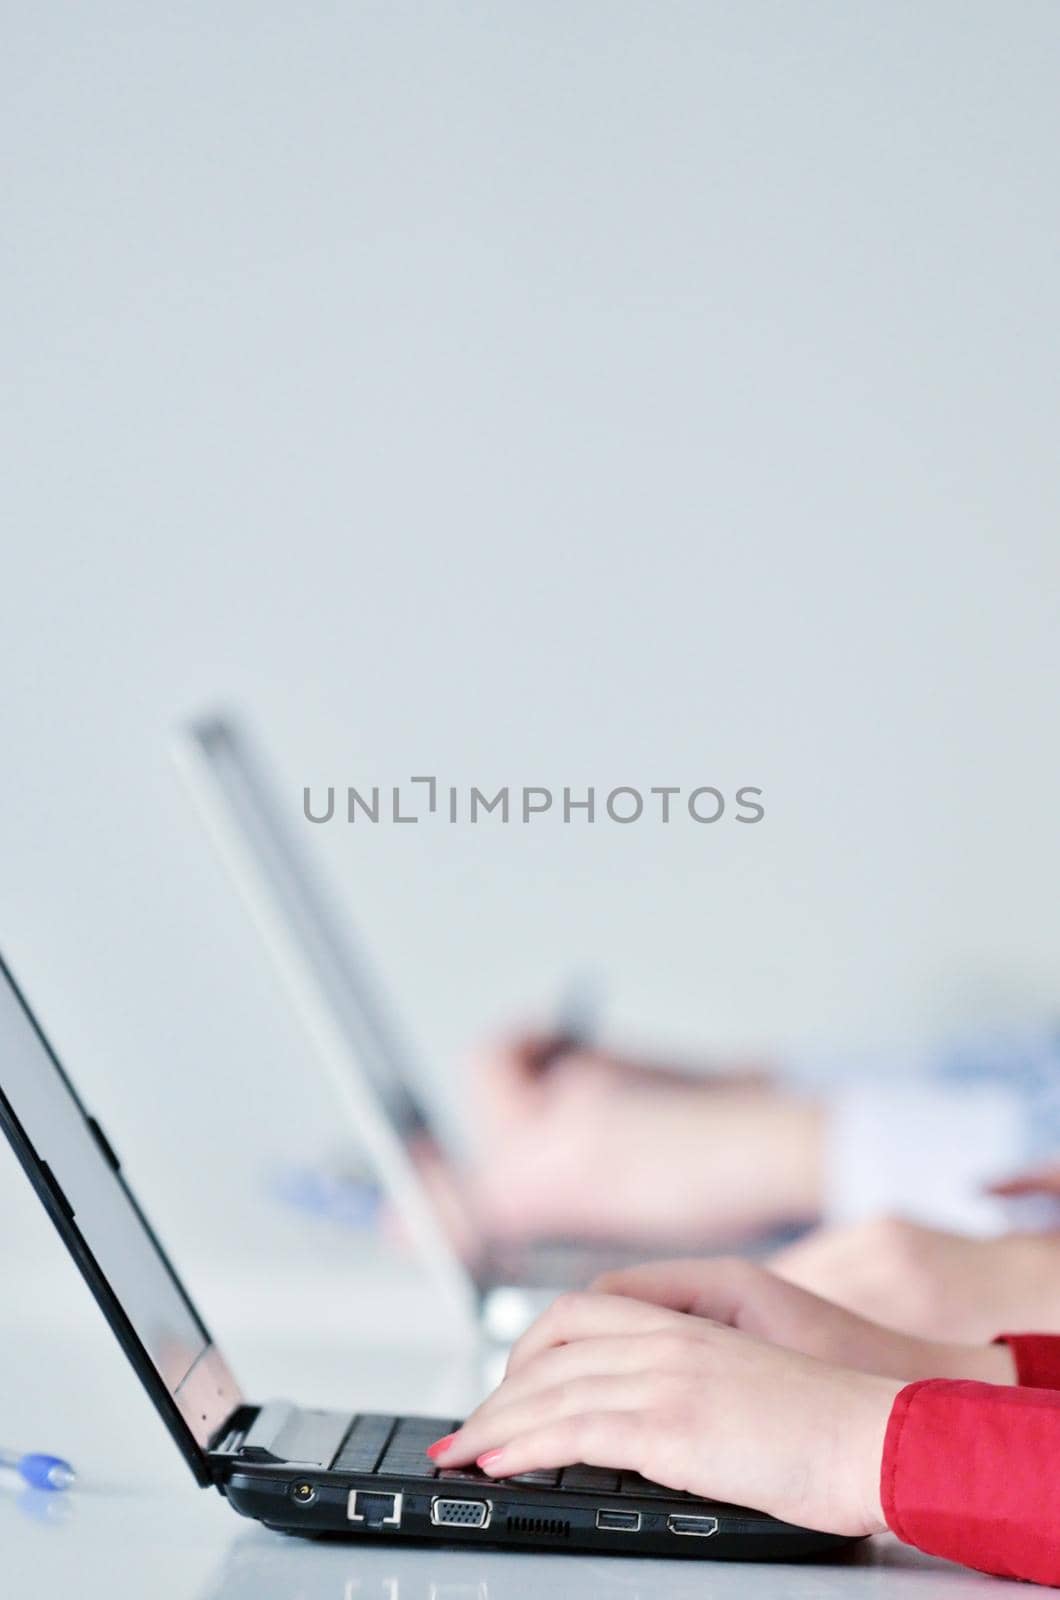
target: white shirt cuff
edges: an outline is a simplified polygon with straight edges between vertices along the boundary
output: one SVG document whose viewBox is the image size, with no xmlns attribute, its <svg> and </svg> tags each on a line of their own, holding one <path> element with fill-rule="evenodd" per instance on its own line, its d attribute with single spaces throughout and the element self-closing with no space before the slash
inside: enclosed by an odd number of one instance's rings
<svg viewBox="0 0 1060 1600">
<path fill-rule="evenodd" d="M 1025 1110 L 1020 1097 L 1002 1086 L 905 1082 L 874 1086 L 862 1085 L 842 1087 L 830 1095 L 825 1180 L 825 1221 L 842 1224 L 896 1214 L 930 1225 L 978 1234 L 997 1233 L 1013 1223 L 1007 1203 L 983 1193 L 985 1183 L 1019 1168 L 1025 1153 Z"/>
</svg>

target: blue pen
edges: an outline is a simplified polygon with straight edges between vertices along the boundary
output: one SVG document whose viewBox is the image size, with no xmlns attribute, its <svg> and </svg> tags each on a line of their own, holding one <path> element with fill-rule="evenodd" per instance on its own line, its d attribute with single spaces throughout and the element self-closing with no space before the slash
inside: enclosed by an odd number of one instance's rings
<svg viewBox="0 0 1060 1600">
<path fill-rule="evenodd" d="M 38 1453 L 20 1454 L 0 1449 L 0 1467 L 10 1468 L 18 1472 L 27 1483 L 36 1488 L 48 1490 L 66 1490 L 76 1480 L 76 1473 L 70 1464 L 62 1459 L 51 1455 Z"/>
</svg>

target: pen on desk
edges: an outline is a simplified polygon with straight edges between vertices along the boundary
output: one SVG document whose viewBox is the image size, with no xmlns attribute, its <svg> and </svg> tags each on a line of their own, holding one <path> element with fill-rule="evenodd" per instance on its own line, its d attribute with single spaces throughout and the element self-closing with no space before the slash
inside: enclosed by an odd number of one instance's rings
<svg viewBox="0 0 1060 1600">
<path fill-rule="evenodd" d="M 537 1070 L 544 1072 L 564 1054 L 590 1045 L 597 1031 L 596 1021 L 599 1010 L 599 985 L 590 978 L 580 978 L 569 985 L 557 1010 L 556 1020 L 548 1043 L 539 1054 L 536 1063 Z"/>
<path fill-rule="evenodd" d="M 0 1466 L 17 1471 L 27 1483 L 36 1488 L 56 1491 L 68 1489 L 76 1479 L 75 1469 L 67 1462 L 55 1456 L 39 1453 L 23 1454 L 0 1449 Z"/>
</svg>

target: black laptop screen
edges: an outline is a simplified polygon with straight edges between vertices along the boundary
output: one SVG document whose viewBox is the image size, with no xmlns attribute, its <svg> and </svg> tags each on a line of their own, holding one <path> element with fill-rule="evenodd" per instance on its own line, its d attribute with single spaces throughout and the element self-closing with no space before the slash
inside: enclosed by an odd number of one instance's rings
<svg viewBox="0 0 1060 1600">
<path fill-rule="evenodd" d="M 53 1056 L 0 963 L 0 1089 L 40 1162 L 46 1165 L 73 1212 L 74 1223 L 171 1395 L 175 1395 L 210 1341 L 158 1249 L 149 1230 Z"/>
</svg>

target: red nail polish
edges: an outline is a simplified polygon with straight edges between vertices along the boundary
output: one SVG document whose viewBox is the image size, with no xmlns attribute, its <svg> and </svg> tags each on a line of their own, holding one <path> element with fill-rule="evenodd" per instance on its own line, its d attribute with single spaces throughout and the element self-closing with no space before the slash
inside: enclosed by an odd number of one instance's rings
<svg viewBox="0 0 1060 1600">
<path fill-rule="evenodd" d="M 449 1447 L 455 1437 L 455 1432 L 444 1436 L 430 1445 L 426 1450 L 426 1454 L 433 1459 L 445 1452 Z"/>
<path fill-rule="evenodd" d="M 478 1467 L 484 1470 L 488 1470 L 491 1466 L 495 1465 L 503 1453 L 502 1448 L 495 1448 L 480 1455 L 477 1459 L 476 1463 Z"/>
</svg>

